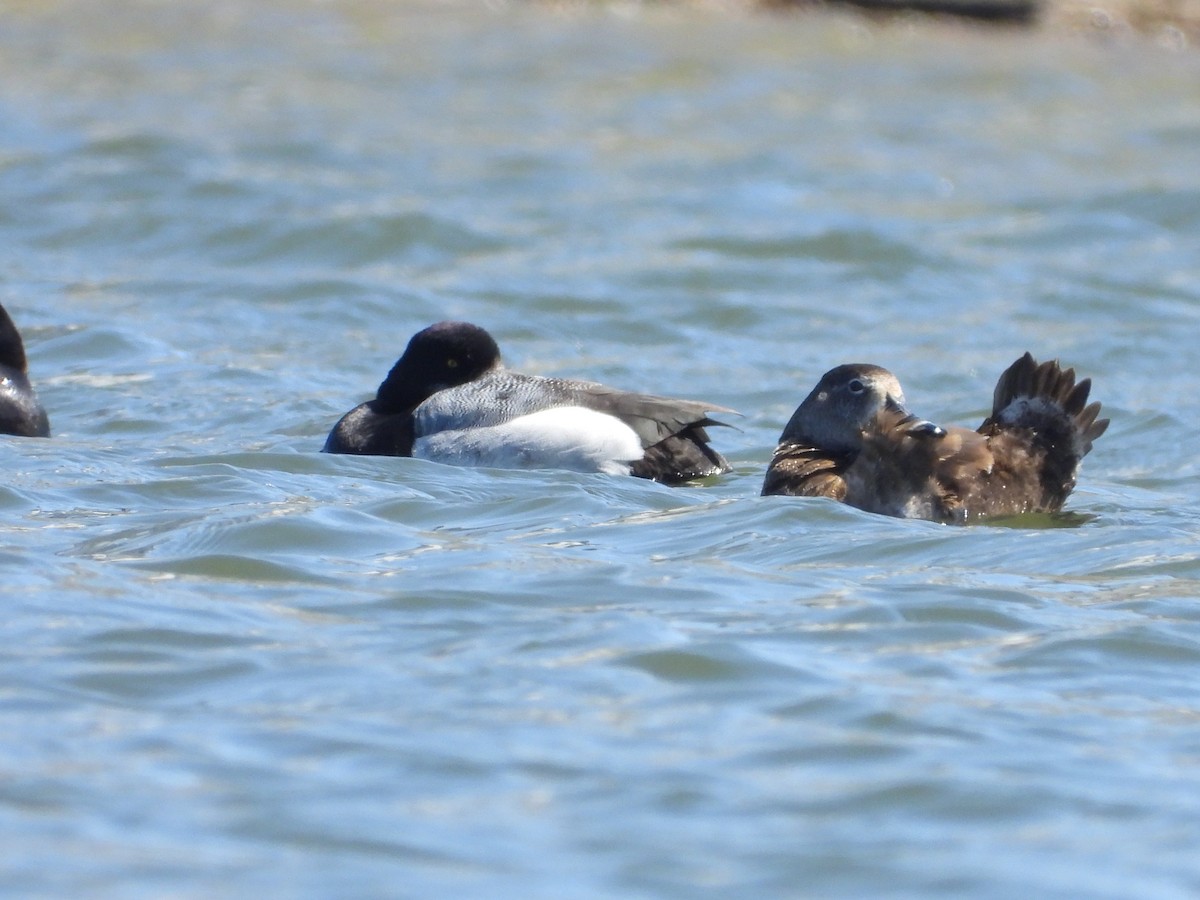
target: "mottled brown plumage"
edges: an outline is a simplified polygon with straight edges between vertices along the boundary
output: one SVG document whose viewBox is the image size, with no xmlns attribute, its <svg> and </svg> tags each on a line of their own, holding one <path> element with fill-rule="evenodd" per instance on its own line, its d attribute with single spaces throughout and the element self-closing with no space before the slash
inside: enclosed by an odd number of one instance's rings
<svg viewBox="0 0 1200 900">
<path fill-rule="evenodd" d="M 827 497 L 841 501 L 846 500 L 847 486 L 844 473 L 853 460 L 853 455 L 835 455 L 825 450 L 790 441 L 781 441 L 775 452 L 764 481 L 763 495 L 782 494 L 805 496 Z"/>
<path fill-rule="evenodd" d="M 1074 369 L 1063 370 L 1055 360 L 1038 365 L 1028 352 L 1003 373 L 994 392 L 992 412 L 976 432 L 963 428 L 942 428 L 907 413 L 898 381 L 886 370 L 867 365 L 841 366 L 827 373 L 786 426 L 764 481 L 763 493 L 830 497 L 869 511 L 901 517 L 960 523 L 987 517 L 1058 511 L 1074 487 L 1079 462 L 1107 427 L 1108 419 L 1098 419 L 1100 403 L 1088 404 L 1090 380 L 1075 381 Z"/>
</svg>

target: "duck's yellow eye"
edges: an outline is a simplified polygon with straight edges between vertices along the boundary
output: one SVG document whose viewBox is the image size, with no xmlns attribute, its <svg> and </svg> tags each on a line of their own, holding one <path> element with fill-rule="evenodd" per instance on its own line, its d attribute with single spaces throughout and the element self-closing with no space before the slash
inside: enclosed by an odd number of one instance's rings
<svg viewBox="0 0 1200 900">
<path fill-rule="evenodd" d="M 453 369 L 458 367 L 459 363 L 457 359 L 453 358 L 448 358 L 446 361 L 447 368 Z"/>
</svg>

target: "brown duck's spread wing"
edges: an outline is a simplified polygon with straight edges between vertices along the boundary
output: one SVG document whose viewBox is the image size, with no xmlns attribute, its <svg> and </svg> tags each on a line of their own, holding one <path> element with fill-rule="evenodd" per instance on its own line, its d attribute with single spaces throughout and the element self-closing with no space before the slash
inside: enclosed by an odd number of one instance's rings
<svg viewBox="0 0 1200 900">
<path fill-rule="evenodd" d="M 785 441 L 777 447 L 765 476 L 762 495 L 778 495 L 826 497 L 841 501 L 845 499 L 846 483 L 843 474 L 849 460 L 831 455 L 826 451 Z"/>
<path fill-rule="evenodd" d="M 1035 432 L 1039 442 L 1048 447 L 1053 446 L 1068 449 L 1080 458 L 1091 450 L 1093 441 L 1104 433 L 1109 423 L 1109 419 L 1098 419 L 1101 403 L 1087 403 L 1091 387 L 1090 378 L 1077 382 L 1074 368 L 1062 369 L 1056 359 L 1038 364 L 1028 351 L 999 377 L 994 393 L 992 413 L 979 428 L 980 433 L 991 434 L 1003 429 L 1022 428 Z"/>
<path fill-rule="evenodd" d="M 996 458 L 997 487 L 989 504 L 1003 511 L 986 514 L 1010 514 L 1029 511 L 1053 511 L 1061 508 L 1074 486 L 1079 464 L 1108 426 L 1110 420 L 1098 418 L 1101 406 L 1098 402 L 1088 403 L 1091 385 L 1090 378 L 1077 382 L 1074 369 L 1062 369 L 1056 360 L 1039 364 L 1027 352 L 1000 376 L 994 394 L 992 413 L 980 427 Z M 1006 499 L 1003 503 L 996 499 L 1002 492 Z M 980 500 L 981 511 L 990 505 Z"/>
</svg>

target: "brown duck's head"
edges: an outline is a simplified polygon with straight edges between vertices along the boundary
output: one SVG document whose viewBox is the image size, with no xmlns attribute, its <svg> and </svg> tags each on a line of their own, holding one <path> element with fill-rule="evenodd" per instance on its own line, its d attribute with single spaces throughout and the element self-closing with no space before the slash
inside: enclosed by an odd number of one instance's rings
<svg viewBox="0 0 1200 900">
<path fill-rule="evenodd" d="M 897 377 L 885 368 L 869 364 L 845 364 L 832 369 L 824 375 L 813 390 L 797 409 L 785 428 L 781 439 L 801 443 L 836 454 L 856 454 L 862 449 L 864 434 L 877 429 L 880 413 L 889 412 L 888 418 L 902 420 L 905 431 L 915 435 L 944 433 L 938 426 L 909 414 L 904 405 L 903 391 Z"/>
</svg>

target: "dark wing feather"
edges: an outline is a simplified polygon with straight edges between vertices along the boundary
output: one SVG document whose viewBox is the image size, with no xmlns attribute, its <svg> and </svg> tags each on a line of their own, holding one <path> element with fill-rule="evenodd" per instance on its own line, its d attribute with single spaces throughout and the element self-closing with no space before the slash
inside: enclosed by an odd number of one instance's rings
<svg viewBox="0 0 1200 900">
<path fill-rule="evenodd" d="M 840 501 L 845 500 L 847 487 L 843 474 L 851 460 L 845 457 L 833 455 L 826 451 L 791 442 L 781 442 L 776 449 L 765 476 L 762 495 L 776 495 L 826 497 Z"/>
<path fill-rule="evenodd" d="M 1016 511 L 1054 511 L 1060 508 L 1074 487 L 1079 464 L 1108 426 L 1110 420 L 1098 418 L 1101 407 L 1099 403 L 1088 403 L 1091 386 L 1090 378 L 1077 382 L 1073 368 L 1062 369 L 1056 359 L 1038 364 L 1027 351 L 1000 376 L 994 394 L 992 412 L 978 430 L 987 437 L 996 461 L 997 495 L 1001 482 L 1009 499 L 1007 506 L 1024 506 Z M 997 506 L 993 500 L 980 506 Z"/>
<path fill-rule="evenodd" d="M 644 446 L 648 448 L 667 438 L 691 429 L 713 426 L 727 426 L 727 424 L 710 418 L 709 413 L 716 412 L 737 415 L 733 409 L 709 403 L 628 392 L 595 383 L 546 379 L 549 383 L 560 385 L 563 390 L 562 396 L 567 402 L 611 415 L 621 420 L 637 433 Z"/>
<path fill-rule="evenodd" d="M 647 448 L 643 458 L 631 463 L 631 475 L 671 484 L 726 473 L 732 469 L 726 459 L 709 445 L 707 435 L 702 427 L 690 427 Z"/>
<path fill-rule="evenodd" d="M 737 414 L 734 410 L 708 403 L 627 392 L 596 383 L 545 379 L 566 402 L 613 416 L 629 426 L 638 436 L 645 451 L 643 459 L 631 462 L 632 475 L 667 483 L 676 483 L 729 472 L 731 467 L 725 458 L 710 446 L 706 428 L 710 426 L 728 427 L 726 423 L 710 418 L 709 412 Z"/>
<path fill-rule="evenodd" d="M 1109 419 L 1098 419 L 1101 406 L 1098 402 L 1087 405 L 1091 387 L 1090 378 L 1076 382 L 1074 368 L 1062 369 L 1056 359 L 1038 364 L 1028 351 L 1001 375 L 994 392 L 992 413 L 979 428 L 980 433 L 990 434 L 1005 427 L 1025 428 L 1037 432 L 1042 443 L 1046 445 L 1055 440 L 1069 442 L 1073 451 L 1081 458 L 1091 450 L 1093 441 L 1100 437 L 1108 427 Z"/>
</svg>

